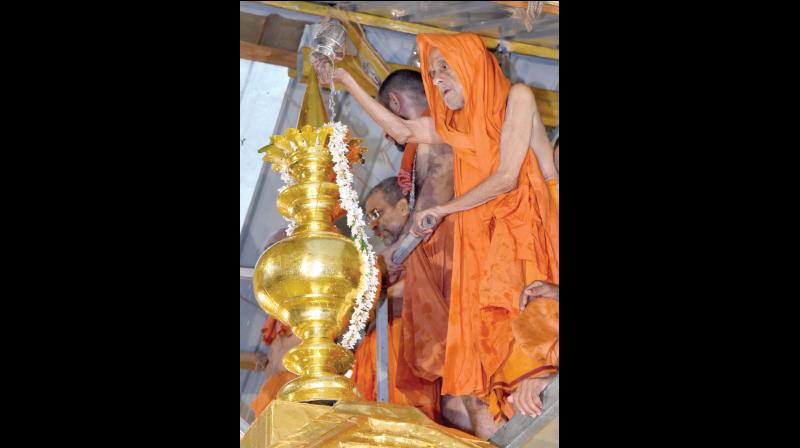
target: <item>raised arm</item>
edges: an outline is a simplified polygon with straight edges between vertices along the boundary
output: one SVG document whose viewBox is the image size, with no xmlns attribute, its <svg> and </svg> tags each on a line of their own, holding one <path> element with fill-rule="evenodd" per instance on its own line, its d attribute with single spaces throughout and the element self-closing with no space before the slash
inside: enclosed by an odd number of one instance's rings
<svg viewBox="0 0 800 448">
<path fill-rule="evenodd" d="M 409 143 L 416 143 L 439 144 L 444 142 L 435 130 L 435 126 L 431 117 L 423 117 L 411 120 L 404 120 L 387 109 L 363 90 L 349 73 L 342 68 L 336 68 L 333 73 L 333 80 L 342 84 L 373 120 L 388 134 L 396 141 L 401 144 Z M 317 72 L 320 84 L 327 86 L 330 82 L 330 74 L 319 62 L 314 62 L 314 68 Z"/>
</svg>

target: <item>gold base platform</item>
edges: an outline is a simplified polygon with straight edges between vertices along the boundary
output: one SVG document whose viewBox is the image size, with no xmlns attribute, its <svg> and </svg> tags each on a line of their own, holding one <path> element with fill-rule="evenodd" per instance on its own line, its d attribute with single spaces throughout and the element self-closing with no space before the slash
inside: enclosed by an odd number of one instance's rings
<svg viewBox="0 0 800 448">
<path fill-rule="evenodd" d="M 355 401 L 341 401 L 331 406 L 274 400 L 253 423 L 248 431 L 240 441 L 240 448 L 273 448 L 384 447 L 492 447 L 490 443 L 460 431 L 437 424 L 429 419 L 416 408 L 386 403 Z"/>
</svg>

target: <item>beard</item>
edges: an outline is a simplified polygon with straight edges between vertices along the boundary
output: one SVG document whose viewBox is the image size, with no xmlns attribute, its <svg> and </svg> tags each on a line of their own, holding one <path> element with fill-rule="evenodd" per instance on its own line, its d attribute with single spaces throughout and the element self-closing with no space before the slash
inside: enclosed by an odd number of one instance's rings
<svg viewBox="0 0 800 448">
<path fill-rule="evenodd" d="M 384 245 L 389 246 L 390 246 L 395 243 L 398 239 L 399 235 L 395 234 L 395 233 L 387 230 L 387 231 L 382 232 L 382 239 L 384 243 Z"/>
<path fill-rule="evenodd" d="M 380 227 L 376 230 L 382 235 L 379 237 L 387 247 L 395 243 L 399 238 L 400 234 L 402 231 L 402 227 L 392 229 L 384 227 Z"/>
</svg>

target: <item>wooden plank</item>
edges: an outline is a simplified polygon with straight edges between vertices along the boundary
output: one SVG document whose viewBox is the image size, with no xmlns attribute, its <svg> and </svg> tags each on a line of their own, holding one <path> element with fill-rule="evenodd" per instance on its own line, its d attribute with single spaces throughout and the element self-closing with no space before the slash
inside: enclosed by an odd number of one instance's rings
<svg viewBox="0 0 800 448">
<path fill-rule="evenodd" d="M 267 358 L 265 354 L 256 352 L 240 352 L 240 369 L 244 369 L 256 371 L 261 371 L 266 367 L 267 363 Z"/>
<path fill-rule="evenodd" d="M 494 1 L 494 3 L 505 6 L 527 9 L 528 5 L 528 1 Z M 543 5 L 542 12 L 544 14 L 548 14 L 559 15 L 559 8 L 558 4 L 551 4 L 554 2 L 547 2 Z"/>
<path fill-rule="evenodd" d="M 240 11 L 240 41 L 250 42 L 251 43 L 256 44 L 260 43 L 264 30 L 266 22 L 266 17 L 258 15 L 245 13 Z"/>
<path fill-rule="evenodd" d="M 520 8 L 525 8 L 525 10 L 528 6 L 528 2 L 526 1 L 493 1 L 493 3 L 494 3 L 505 6 Z"/>
<path fill-rule="evenodd" d="M 297 53 L 291 51 L 259 45 L 244 41 L 240 41 L 240 58 L 243 59 L 268 63 L 296 69 L 297 65 Z"/>
<path fill-rule="evenodd" d="M 300 1 L 259 1 L 258 3 L 318 16 L 325 16 L 330 14 L 334 17 L 344 20 L 348 20 L 365 25 L 411 34 L 428 33 L 440 33 L 453 34 L 457 31 L 420 24 L 400 21 L 362 13 L 340 10 L 316 3 Z M 480 36 L 485 45 L 490 49 L 494 49 L 501 43 L 509 52 L 552 59 L 559 59 L 559 50 L 555 49 L 521 42 L 508 41 L 484 36 Z"/>
<path fill-rule="evenodd" d="M 361 56 L 371 64 L 375 73 L 381 81 L 387 77 L 390 72 L 390 70 L 387 64 L 376 50 L 372 46 L 367 39 L 359 25 L 352 22 L 344 21 L 342 24 L 346 31 L 349 37 Z"/>
</svg>

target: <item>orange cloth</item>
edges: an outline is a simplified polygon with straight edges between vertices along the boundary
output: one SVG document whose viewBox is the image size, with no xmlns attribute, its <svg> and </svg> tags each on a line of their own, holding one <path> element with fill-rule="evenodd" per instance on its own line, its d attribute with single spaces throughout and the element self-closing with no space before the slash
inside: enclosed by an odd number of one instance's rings
<svg viewBox="0 0 800 448">
<path fill-rule="evenodd" d="M 555 207 L 557 214 L 559 210 L 559 189 L 558 191 L 559 180 L 548 180 L 547 183 L 550 195 L 555 204 Z"/>
<path fill-rule="evenodd" d="M 404 358 L 415 376 L 430 381 L 434 381 L 442 376 L 447 336 L 447 323 L 449 310 L 453 253 L 453 236 L 455 215 L 449 215 L 435 230 L 430 239 L 421 243 L 404 261 L 405 277 L 402 317 L 404 323 L 402 350 Z M 402 386 L 405 381 L 401 378 L 397 381 Z"/>
<path fill-rule="evenodd" d="M 492 383 L 490 387 L 490 411 L 495 418 L 502 414 L 508 417 L 513 416 L 513 407 L 507 401 L 508 396 L 515 390 L 517 385 L 523 380 L 557 372 L 559 363 L 558 312 L 558 302 L 551 299 L 538 299 L 530 302 L 520 317 L 512 322 L 512 329 L 515 340 L 509 357 L 492 378 Z"/>
<path fill-rule="evenodd" d="M 288 382 L 297 377 L 297 375 L 287 371 L 280 371 L 269 377 L 262 385 L 257 396 L 251 403 L 251 407 L 257 416 L 261 414 L 266 407 L 275 399 L 280 389 Z"/>
<path fill-rule="evenodd" d="M 538 376 L 553 370 L 555 366 L 542 366 L 515 347 L 511 324 L 519 315 L 518 300 L 523 288 L 532 281 L 539 279 L 558 283 L 558 214 L 533 152 L 529 147 L 521 167 L 516 188 L 478 207 L 456 214 L 451 298 L 442 390 L 443 394 L 474 395 L 486 400 L 496 418 L 500 408 L 509 417 L 504 401 L 521 378 Z M 503 74 L 494 56 L 490 54 L 478 36 L 468 33 L 455 34 L 420 34 L 417 38 L 422 68 L 421 72 L 428 102 L 438 134 L 453 148 L 455 196 L 463 195 L 497 170 L 500 158 L 500 137 L 511 83 Z M 437 47 L 463 86 L 465 106 L 456 112 L 447 108 L 428 71 L 430 50 Z M 498 375 L 511 387 L 507 391 L 490 387 Z M 548 322 L 557 321 L 557 316 L 550 313 L 543 318 Z M 547 339 L 554 342 L 559 336 L 548 331 Z M 507 375 L 519 375 L 512 380 Z"/>
<path fill-rule="evenodd" d="M 406 143 L 403 155 L 401 161 L 401 165 L 397 176 L 398 178 L 398 183 L 401 187 L 404 195 L 408 195 L 410 193 L 412 186 L 412 173 L 414 166 L 414 161 L 418 146 L 418 143 Z M 430 116 L 430 110 L 427 108 L 423 111 L 422 116 Z"/>
<path fill-rule="evenodd" d="M 388 374 L 389 402 L 416 407 L 427 416 L 438 423 L 441 423 L 440 410 L 440 393 L 441 385 L 440 381 L 431 382 L 415 377 L 407 364 L 399 354 L 398 349 L 403 332 L 403 319 L 390 319 L 389 331 Z M 352 379 L 361 395 L 361 399 L 367 401 L 377 401 L 376 373 L 377 357 L 377 332 L 373 329 L 356 349 L 353 370 Z M 406 379 L 402 389 L 397 385 L 398 377 Z"/>
<path fill-rule="evenodd" d="M 263 325 L 261 330 L 263 342 L 267 345 L 271 345 L 275 338 L 280 335 L 292 335 L 292 331 L 289 326 L 279 321 L 272 316 L 268 316 Z"/>
<path fill-rule="evenodd" d="M 291 380 L 298 377 L 292 373 L 287 371 L 280 371 L 270 376 L 262 385 L 256 397 L 251 403 L 251 407 L 257 416 L 263 411 L 276 396 L 281 387 Z M 291 336 L 292 332 L 290 327 L 277 320 L 272 316 L 268 316 L 263 325 L 261 330 L 263 342 L 267 345 L 271 345 L 278 336 Z"/>
</svg>

